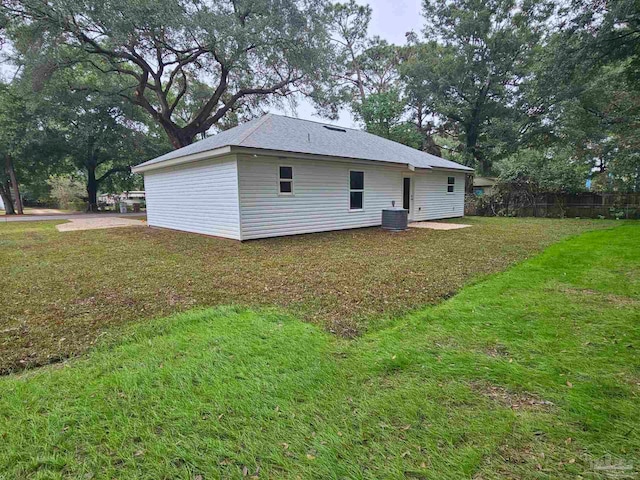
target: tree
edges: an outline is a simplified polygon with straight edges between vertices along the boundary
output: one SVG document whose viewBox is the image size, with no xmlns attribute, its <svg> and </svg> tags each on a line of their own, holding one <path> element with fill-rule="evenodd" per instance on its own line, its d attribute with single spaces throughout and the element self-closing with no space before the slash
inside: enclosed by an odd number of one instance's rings
<svg viewBox="0 0 640 480">
<path fill-rule="evenodd" d="M 596 68 L 608 64 L 622 62 L 624 66 L 623 71 L 629 83 L 636 89 L 640 89 L 640 2 L 636 0 L 572 0 L 567 8 L 561 11 L 561 21 L 560 29 L 562 41 L 570 45 L 570 49 L 565 48 L 568 59 L 572 64 Z"/>
<path fill-rule="evenodd" d="M 574 156 L 571 148 L 565 149 L 557 147 L 546 149 L 523 149 L 497 162 L 496 167 L 499 173 L 499 183 L 510 185 L 511 190 L 527 192 L 531 194 L 546 193 L 566 194 L 584 191 L 585 185 L 590 169 L 589 164 Z"/>
<path fill-rule="evenodd" d="M 0 195 L 5 206 L 6 214 L 23 214 L 23 208 L 18 179 L 15 166 L 16 159 L 22 154 L 27 147 L 31 120 L 26 104 L 13 85 L 0 84 L 0 154 L 2 158 L 2 165 L 0 165 Z"/>
<path fill-rule="evenodd" d="M 357 115 L 361 107 L 371 94 L 383 94 L 393 89 L 401 90 L 397 68 L 399 60 L 397 47 L 378 37 L 368 37 L 368 28 L 372 11 L 370 7 L 357 4 L 354 0 L 350 0 L 347 4 L 338 3 L 328 6 L 328 14 L 332 20 L 330 25 L 331 39 L 336 50 L 335 59 L 336 63 L 333 68 L 335 80 L 343 102 L 348 104 L 352 112 Z"/>
<path fill-rule="evenodd" d="M 575 157 L 571 148 L 564 148 L 555 146 L 551 148 L 529 149 L 521 149 L 515 153 L 496 162 L 496 169 L 499 173 L 497 188 L 497 194 L 492 195 L 492 198 L 483 199 L 483 203 L 490 204 L 495 203 L 516 208 L 523 207 L 534 207 L 534 217 L 538 196 L 542 194 L 551 194 L 555 195 L 557 206 L 563 209 L 565 194 L 584 191 L 589 171 L 589 164 Z"/>
<path fill-rule="evenodd" d="M 619 61 L 617 65 L 607 65 L 599 68 L 596 75 L 586 79 L 581 86 L 581 92 L 575 97 L 559 104 L 548 118 L 560 142 L 573 147 L 575 156 L 588 163 L 598 180 L 594 186 L 603 190 L 640 191 L 640 91 L 634 89 L 625 73 L 628 63 Z"/>
<path fill-rule="evenodd" d="M 362 62 L 363 55 L 369 44 L 367 33 L 372 11 L 371 6 L 358 4 L 353 0 L 346 3 L 340 3 L 330 4 L 327 8 L 327 14 L 332 20 L 330 25 L 331 39 L 337 51 L 336 56 L 335 75 L 338 80 L 338 86 L 354 101 L 361 103 L 366 98 L 365 81 Z"/>
<path fill-rule="evenodd" d="M 421 146 L 422 139 L 420 133 L 416 128 L 414 124 L 405 120 L 404 115 L 406 108 L 406 103 L 402 100 L 398 91 L 394 90 L 383 92 L 370 94 L 358 109 L 358 116 L 364 121 L 367 132 L 417 148 Z"/>
<path fill-rule="evenodd" d="M 536 51 L 546 30 L 545 22 L 552 10 L 548 3 L 510 0 L 454 0 L 448 1 L 424 0 L 423 6 L 427 24 L 425 29 L 426 43 L 413 48 L 412 54 L 407 56 L 402 69 L 415 103 L 420 108 L 432 112 L 443 122 L 451 122 L 457 127 L 461 150 L 465 163 L 475 166 L 481 173 L 490 173 L 493 157 L 507 154 L 519 140 L 519 134 L 535 113 L 522 108 L 522 92 Z"/>
<path fill-rule="evenodd" d="M 2 4 L 2 12 L 13 20 L 12 30 L 16 45 L 24 51 L 35 48 L 59 65 L 83 61 L 100 72 L 126 79 L 125 87 L 115 93 L 145 111 L 166 133 L 174 149 L 190 144 L 196 136 L 221 125 L 229 114 L 254 114 L 265 103 L 296 92 L 314 96 L 326 78 L 331 50 L 328 45 L 323 2 L 304 2 L 300 0 L 183 0 L 172 2 L 155 2 L 120 0 L 93 3 L 90 7 L 83 0 L 9 0 Z"/>
<path fill-rule="evenodd" d="M 85 177 L 87 208 L 92 211 L 97 208 L 97 197 L 99 189 L 117 175 L 131 176 L 130 167 L 142 161 L 164 153 L 170 148 L 153 124 L 145 124 L 146 117 L 119 96 L 102 94 L 96 92 L 117 90 L 117 85 L 112 84 L 115 78 L 99 76 L 81 63 L 65 69 L 56 70 L 35 96 L 39 104 L 49 106 L 41 115 L 50 131 L 50 136 L 57 139 L 58 149 L 48 155 L 51 161 L 62 152 L 63 161 L 67 164 L 66 173 L 75 175 L 80 173 Z M 28 68 L 24 71 L 27 76 L 30 72 Z"/>
<path fill-rule="evenodd" d="M 50 188 L 50 195 L 56 202 L 58 207 L 62 209 L 72 209 L 76 208 L 83 198 L 86 192 L 83 183 L 78 179 L 68 174 L 66 175 L 52 175 L 47 181 L 47 183 Z"/>
</svg>

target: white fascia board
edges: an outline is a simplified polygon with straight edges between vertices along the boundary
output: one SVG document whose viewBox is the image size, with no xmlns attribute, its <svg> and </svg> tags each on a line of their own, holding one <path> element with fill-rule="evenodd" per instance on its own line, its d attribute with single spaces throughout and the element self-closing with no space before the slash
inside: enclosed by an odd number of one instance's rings
<svg viewBox="0 0 640 480">
<path fill-rule="evenodd" d="M 142 164 L 131 169 L 132 173 L 143 173 L 152 170 L 174 166 L 198 161 L 208 159 L 214 158 L 228 154 L 232 151 L 230 146 L 226 146 L 219 148 L 181 157 L 174 158 L 159 162 L 150 164 Z"/>
<path fill-rule="evenodd" d="M 475 170 L 469 167 L 461 168 L 456 168 L 436 167 L 432 167 L 433 170 L 436 171 L 452 172 L 459 173 L 472 174 L 476 171 Z"/>
</svg>

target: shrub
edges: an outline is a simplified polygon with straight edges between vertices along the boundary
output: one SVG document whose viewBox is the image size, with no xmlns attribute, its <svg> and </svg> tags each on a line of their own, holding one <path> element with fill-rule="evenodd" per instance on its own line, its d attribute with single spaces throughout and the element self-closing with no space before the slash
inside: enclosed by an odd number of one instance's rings
<svg viewBox="0 0 640 480">
<path fill-rule="evenodd" d="M 58 207 L 62 209 L 79 210 L 83 210 L 87 204 L 84 199 L 86 192 L 83 183 L 79 180 L 70 175 L 51 175 L 47 182 L 51 190 L 50 195 L 55 201 Z"/>
</svg>

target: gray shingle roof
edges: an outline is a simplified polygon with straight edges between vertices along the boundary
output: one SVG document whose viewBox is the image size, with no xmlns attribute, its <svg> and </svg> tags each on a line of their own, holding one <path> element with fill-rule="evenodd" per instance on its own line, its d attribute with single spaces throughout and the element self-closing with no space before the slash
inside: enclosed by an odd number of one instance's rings
<svg viewBox="0 0 640 480">
<path fill-rule="evenodd" d="M 270 150 L 327 156 L 405 164 L 418 168 L 443 168 L 472 171 L 469 167 L 420 151 L 396 142 L 359 130 L 340 127 L 273 114 L 267 114 L 259 118 L 156 158 L 137 166 L 136 168 L 155 164 L 170 160 L 227 146 Z"/>
</svg>

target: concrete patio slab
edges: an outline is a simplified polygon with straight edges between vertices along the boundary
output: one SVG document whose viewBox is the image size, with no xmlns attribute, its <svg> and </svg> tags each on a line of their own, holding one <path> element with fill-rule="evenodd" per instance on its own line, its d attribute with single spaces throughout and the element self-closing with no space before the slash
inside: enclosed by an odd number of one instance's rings
<svg viewBox="0 0 640 480">
<path fill-rule="evenodd" d="M 464 224 L 450 223 L 432 222 L 428 222 L 414 222 L 407 224 L 411 228 L 420 228 L 438 230 L 453 230 L 469 227 L 472 225 Z"/>
<path fill-rule="evenodd" d="M 70 218 L 68 223 L 56 225 L 57 230 L 61 232 L 112 228 L 136 226 L 145 226 L 146 222 L 142 220 L 114 217 L 93 217 L 89 218 Z"/>
</svg>

